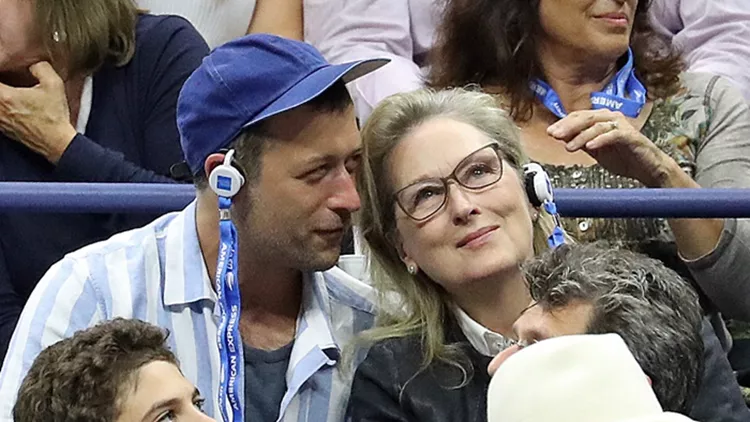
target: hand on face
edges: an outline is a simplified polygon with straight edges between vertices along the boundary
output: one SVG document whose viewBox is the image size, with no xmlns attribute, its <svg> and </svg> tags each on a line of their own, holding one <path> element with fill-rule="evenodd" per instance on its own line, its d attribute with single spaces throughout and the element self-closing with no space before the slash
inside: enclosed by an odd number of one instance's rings
<svg viewBox="0 0 750 422">
<path fill-rule="evenodd" d="M 520 345 L 516 344 L 504 350 L 495 356 L 490 363 L 488 367 L 488 372 L 490 376 L 493 376 L 497 370 L 508 358 L 522 349 Z"/>
<path fill-rule="evenodd" d="M 70 122 L 70 114 L 63 81 L 48 62 L 40 62 L 32 65 L 29 70 L 39 83 L 30 88 L 16 88 L 0 83 L 0 131 L 10 138 L 24 145 L 33 151 L 43 156 L 52 163 L 57 162 L 76 134 L 76 130 Z"/>
<path fill-rule="evenodd" d="M 600 165 L 611 173 L 635 179 L 650 187 L 659 187 L 667 168 L 675 162 L 632 125 L 622 113 L 608 110 L 584 110 L 571 113 L 548 128 L 547 133 L 551 136 L 566 143 L 566 149 L 570 152 L 581 150 L 592 156 Z"/>
</svg>

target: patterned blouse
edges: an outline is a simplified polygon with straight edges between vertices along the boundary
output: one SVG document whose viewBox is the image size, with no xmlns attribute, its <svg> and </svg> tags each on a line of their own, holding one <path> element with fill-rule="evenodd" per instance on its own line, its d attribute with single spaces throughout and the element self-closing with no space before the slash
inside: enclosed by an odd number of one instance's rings
<svg viewBox="0 0 750 422">
<path fill-rule="evenodd" d="M 695 176 L 697 149 L 706 135 L 708 123 L 711 119 L 711 108 L 706 106 L 704 93 L 687 90 L 684 94 L 655 102 L 651 113 L 642 130 L 643 134 L 671 157 L 691 176 Z M 642 242 L 666 242 L 671 243 L 674 239 L 665 219 L 644 219 L 564 218 L 563 224 L 568 233 L 578 241 L 587 242 L 602 239 L 620 242 L 626 246 L 633 247 Z M 574 166 L 545 165 L 554 186 L 570 188 L 644 188 L 642 184 L 636 180 L 612 174 L 598 165 L 588 166 L 572 165 Z"/>
<path fill-rule="evenodd" d="M 681 78 L 685 89 L 678 95 L 655 102 L 650 115 L 642 130 L 643 134 L 670 156 L 701 186 L 719 188 L 750 188 L 750 109 L 740 93 L 723 78 L 707 74 L 685 73 Z M 679 258 L 671 231 L 665 219 L 642 219 L 563 218 L 563 226 L 574 239 L 585 242 L 603 239 L 615 242 L 663 261 L 682 275 L 696 282 L 719 310 L 750 321 L 750 219 L 728 219 L 718 245 L 714 251 L 696 261 L 686 262 Z M 634 180 L 611 174 L 599 166 L 567 166 L 545 165 L 554 186 L 570 188 L 643 188 L 642 184 Z"/>
</svg>

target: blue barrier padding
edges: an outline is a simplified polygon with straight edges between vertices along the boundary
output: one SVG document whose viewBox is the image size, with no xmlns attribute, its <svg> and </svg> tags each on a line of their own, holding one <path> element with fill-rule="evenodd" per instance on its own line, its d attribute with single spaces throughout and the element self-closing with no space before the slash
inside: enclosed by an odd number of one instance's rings
<svg viewBox="0 0 750 422">
<path fill-rule="evenodd" d="M 88 213 L 153 213 L 157 214 L 182 209 L 195 197 L 194 187 L 189 184 L 137 184 L 123 183 L 119 184 L 101 183 L 52 183 L 30 182 L 2 182 L 0 186 L 0 212 L 15 212 Z"/>
<path fill-rule="evenodd" d="M 2 182 L 0 186 L 0 212 L 4 212 L 105 213 L 162 213 L 181 209 L 194 199 L 194 186 L 185 184 L 129 184 Z M 555 189 L 554 194 L 559 214 L 570 217 L 657 217 L 710 218 L 750 218 L 750 189 Z"/>
<path fill-rule="evenodd" d="M 750 218 L 750 189 L 647 189 L 555 189 L 554 194 L 558 210 L 561 215 L 569 217 L 607 217 L 611 218 L 648 217 L 701 218 Z"/>
</svg>

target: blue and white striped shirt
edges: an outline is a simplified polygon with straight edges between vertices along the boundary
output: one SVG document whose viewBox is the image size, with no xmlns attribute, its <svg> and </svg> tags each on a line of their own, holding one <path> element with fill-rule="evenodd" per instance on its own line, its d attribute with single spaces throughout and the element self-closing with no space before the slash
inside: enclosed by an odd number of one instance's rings
<svg viewBox="0 0 750 422">
<path fill-rule="evenodd" d="M 195 203 L 180 212 L 165 215 L 148 226 L 116 235 L 110 239 L 73 252 L 51 267 L 35 289 L 25 307 L 15 331 L 0 376 L 0 421 L 12 421 L 12 408 L 20 385 L 32 362 L 42 349 L 80 330 L 114 317 L 137 318 L 170 330 L 169 345 L 178 358 L 184 375 L 196 385 L 207 400 L 205 410 L 211 416 L 219 418 L 217 395 L 219 380 L 219 357 L 216 337 L 219 318 L 216 297 L 200 250 L 195 223 Z M 286 376 L 287 390 L 281 404 L 279 421 L 342 421 L 354 371 L 340 363 L 340 350 L 357 333 L 372 326 L 375 310 L 370 287 L 335 267 L 329 271 L 307 274 L 294 343 Z"/>
</svg>

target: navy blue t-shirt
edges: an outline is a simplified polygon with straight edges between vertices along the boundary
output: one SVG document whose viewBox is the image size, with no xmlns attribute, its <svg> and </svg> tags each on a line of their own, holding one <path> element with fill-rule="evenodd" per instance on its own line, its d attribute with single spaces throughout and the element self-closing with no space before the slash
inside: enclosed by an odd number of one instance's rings
<svg viewBox="0 0 750 422">
<path fill-rule="evenodd" d="M 279 415 L 280 406 L 287 389 L 286 374 L 293 346 L 293 341 L 287 345 L 277 350 L 269 351 L 253 348 L 244 344 L 245 375 L 244 386 L 245 404 L 244 415 L 246 421 L 276 421 Z"/>
<path fill-rule="evenodd" d="M 55 166 L 22 145 L 0 134 L 0 181 L 92 182 L 173 182 L 167 176 L 171 165 L 182 160 L 175 114 L 177 99 L 184 81 L 199 65 L 210 49 L 194 27 L 182 17 L 140 15 L 136 27 L 136 49 L 132 60 L 122 68 L 107 63 L 93 75 L 93 99 L 85 135 L 77 135 Z M 153 215 L 52 214 L 40 213 L 0 213 L 0 360 L 5 355 L 11 335 L 24 304 L 38 281 L 48 268 L 66 253 L 110 236 L 114 233 L 142 225 L 153 219 Z"/>
</svg>

